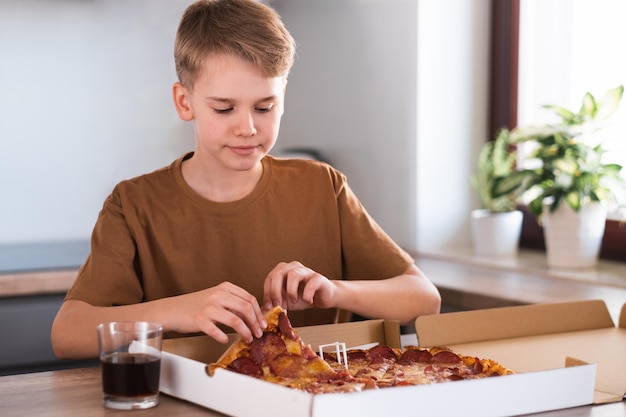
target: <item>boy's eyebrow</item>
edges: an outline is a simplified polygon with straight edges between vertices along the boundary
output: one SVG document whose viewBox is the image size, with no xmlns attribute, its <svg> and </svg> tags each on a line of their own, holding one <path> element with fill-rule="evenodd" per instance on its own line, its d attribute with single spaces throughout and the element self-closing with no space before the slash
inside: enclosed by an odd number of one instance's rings
<svg viewBox="0 0 626 417">
<path fill-rule="evenodd" d="M 236 100 L 220 97 L 210 96 L 206 99 L 210 100 L 227 103 L 231 103 Z M 257 103 L 276 100 L 277 96 L 273 95 L 269 96 L 261 99 L 257 101 Z"/>
</svg>

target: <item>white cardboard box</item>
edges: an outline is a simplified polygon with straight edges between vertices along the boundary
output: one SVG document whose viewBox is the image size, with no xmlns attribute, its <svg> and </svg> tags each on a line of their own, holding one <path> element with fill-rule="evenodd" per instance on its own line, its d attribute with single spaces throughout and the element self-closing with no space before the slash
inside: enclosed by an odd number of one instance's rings
<svg viewBox="0 0 626 417">
<path fill-rule="evenodd" d="M 464 416 L 471 417 L 508 416 L 576 406 L 592 403 L 596 365 L 572 361 L 565 367 L 565 357 L 558 366 L 526 368 L 522 374 L 468 381 L 459 381 L 439 384 L 389 388 L 359 392 L 313 395 L 221 369 L 211 377 L 206 373 L 206 365 L 216 359 L 225 348 L 205 336 L 191 338 L 165 340 L 162 361 L 161 392 L 237 417 L 325 417 L 342 416 L 377 417 L 389 415 L 406 416 Z M 317 350 L 317 345 L 339 341 L 353 346 L 374 342 L 395 346 L 399 345 L 399 328 L 396 322 L 372 321 L 301 328 L 297 329 L 303 340 Z M 518 367 L 517 359 L 502 364 L 514 370 Z M 264 406 L 268 398 L 272 398 L 270 406 Z"/>
<path fill-rule="evenodd" d="M 420 345 L 425 346 L 446 345 L 457 351 L 465 354 L 491 358 L 504 364 L 511 364 L 514 369 L 520 372 L 531 372 L 537 367 L 548 369 L 560 366 L 567 356 L 584 362 L 598 364 L 593 404 L 622 401 L 626 394 L 626 303 L 622 308 L 619 324 L 615 325 L 604 302 L 600 300 L 585 301 L 498 308 L 420 317 L 415 322 Z"/>
</svg>

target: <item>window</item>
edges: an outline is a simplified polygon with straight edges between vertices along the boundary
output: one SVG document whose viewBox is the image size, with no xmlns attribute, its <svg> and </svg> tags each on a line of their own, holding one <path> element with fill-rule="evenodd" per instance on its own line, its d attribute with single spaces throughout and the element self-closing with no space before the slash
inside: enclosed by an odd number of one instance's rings
<svg viewBox="0 0 626 417">
<path fill-rule="evenodd" d="M 540 108 L 544 104 L 556 104 L 577 110 L 584 93 L 588 91 L 595 95 L 600 95 L 605 91 L 621 84 L 626 86 L 626 55 L 622 53 L 622 40 L 626 38 L 626 30 L 620 21 L 626 13 L 626 3 L 621 0 L 598 0 L 593 2 L 582 0 L 492 0 L 492 49 L 491 114 L 490 129 L 493 134 L 502 126 L 512 128 L 518 125 L 536 124 L 550 122 L 551 113 Z M 626 97 L 607 128 L 602 131 L 603 142 L 610 151 L 606 155 L 608 161 L 620 163 L 626 167 Z M 605 259 L 626 260 L 626 225 L 613 220 L 608 220 L 601 255 Z M 540 249 L 544 247 L 542 229 L 530 215 L 526 215 L 522 232 L 521 247 Z"/>
<path fill-rule="evenodd" d="M 609 89 L 626 84 L 626 54 L 622 53 L 626 30 L 622 21 L 626 13 L 626 3 L 622 0 L 522 0 L 520 5 L 518 125 L 527 125 L 551 122 L 550 113 L 540 107 L 544 104 L 558 104 L 577 111 L 584 95 L 588 90 L 597 97 Z M 609 161 L 626 165 L 626 105 L 622 105 L 605 129 L 595 134 L 609 151 L 606 156 Z"/>
</svg>

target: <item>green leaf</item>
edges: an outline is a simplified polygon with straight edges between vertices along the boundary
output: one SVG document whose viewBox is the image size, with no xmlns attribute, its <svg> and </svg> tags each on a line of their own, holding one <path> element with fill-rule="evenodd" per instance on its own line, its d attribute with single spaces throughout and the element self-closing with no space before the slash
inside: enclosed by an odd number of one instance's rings
<svg viewBox="0 0 626 417">
<path fill-rule="evenodd" d="M 597 192 L 593 190 L 592 190 L 589 195 L 591 201 L 594 202 L 598 202 L 602 201 L 601 195 L 603 190 L 601 189 L 597 190 Z"/>
<path fill-rule="evenodd" d="M 558 194 L 554 196 L 553 195 L 553 200 L 550 204 L 549 210 L 551 211 L 549 212 L 554 212 L 559 207 L 561 203 L 563 198 L 562 194 Z"/>
<path fill-rule="evenodd" d="M 528 208 L 531 213 L 536 217 L 540 217 L 543 211 L 543 204 L 544 196 L 542 195 L 533 200 L 528 204 Z"/>
<path fill-rule="evenodd" d="M 572 191 L 565 196 L 565 200 L 570 207 L 576 212 L 580 211 L 581 203 L 581 199 L 579 193 L 575 191 Z"/>
<path fill-rule="evenodd" d="M 564 123 L 568 125 L 571 124 L 576 123 L 577 115 L 571 111 L 563 107 L 554 105 L 544 105 L 543 108 L 553 111 L 556 115 L 560 117 Z"/>
<path fill-rule="evenodd" d="M 578 165 L 576 160 L 574 158 L 566 156 L 562 158 L 554 161 L 554 167 L 562 173 L 571 176 L 575 175 L 578 169 Z"/>
<path fill-rule="evenodd" d="M 563 190 L 569 189 L 574 183 L 573 175 L 563 172 L 561 172 L 556 175 L 554 179 L 554 184 L 556 188 Z"/>
<path fill-rule="evenodd" d="M 598 102 L 598 110 L 595 116 L 595 119 L 600 120 L 606 119 L 612 115 L 617 109 L 623 95 L 624 89 L 623 84 L 617 87 L 606 92 L 602 98 Z"/>
<path fill-rule="evenodd" d="M 523 170 L 525 171 L 515 171 L 506 176 L 495 177 L 492 188 L 492 196 L 495 198 L 510 194 L 520 190 L 523 184 L 534 175 L 531 171 Z"/>
<path fill-rule="evenodd" d="M 557 130 L 554 126 L 531 126 L 527 127 L 521 127 L 515 129 L 510 132 L 510 143 L 516 143 L 523 142 L 553 136 Z"/>
<path fill-rule="evenodd" d="M 583 97 L 582 103 L 581 107 L 579 111 L 579 115 L 581 116 L 581 120 L 584 120 L 588 118 L 594 118 L 598 109 L 595 98 L 588 91 Z"/>
<path fill-rule="evenodd" d="M 622 166 L 618 164 L 608 164 L 602 165 L 602 169 L 606 175 L 617 175 L 621 172 Z"/>
</svg>

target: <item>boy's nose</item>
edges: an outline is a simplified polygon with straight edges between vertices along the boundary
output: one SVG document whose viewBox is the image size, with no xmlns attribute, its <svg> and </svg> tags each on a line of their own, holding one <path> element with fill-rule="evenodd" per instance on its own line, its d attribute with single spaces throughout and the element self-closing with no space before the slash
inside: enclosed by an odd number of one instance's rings
<svg viewBox="0 0 626 417">
<path fill-rule="evenodd" d="M 256 130 L 253 118 L 251 114 L 247 113 L 241 115 L 238 119 L 235 128 L 235 132 L 236 136 L 243 137 L 249 137 L 255 135 L 257 131 Z"/>
</svg>

